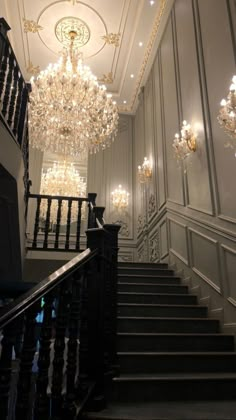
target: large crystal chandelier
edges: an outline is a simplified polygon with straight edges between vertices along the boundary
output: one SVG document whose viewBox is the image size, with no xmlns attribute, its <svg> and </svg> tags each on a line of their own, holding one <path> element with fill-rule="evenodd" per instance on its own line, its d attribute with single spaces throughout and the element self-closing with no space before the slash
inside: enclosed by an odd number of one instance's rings
<svg viewBox="0 0 236 420">
<path fill-rule="evenodd" d="M 73 164 L 66 161 L 60 162 L 60 161 L 54 163 L 52 168 L 47 169 L 47 171 L 42 173 L 40 193 L 52 196 L 82 197 L 86 197 L 86 184 L 75 168 Z M 52 200 L 50 212 L 50 222 L 55 224 L 57 220 L 58 202 L 57 200 Z M 61 223 L 62 225 L 67 223 L 68 206 L 68 201 L 64 200 L 63 199 L 61 209 Z M 78 202 L 73 200 L 71 210 L 71 222 L 77 221 L 78 213 Z M 45 220 L 47 213 L 47 199 L 42 199 L 40 210 L 41 217 Z M 84 218 L 86 209 L 83 204 L 82 209 L 82 219 Z"/>
<path fill-rule="evenodd" d="M 98 84 L 97 80 L 89 68 L 82 63 L 81 55 L 74 46 L 74 42 L 77 36 L 76 31 L 72 30 L 69 32 L 70 40 L 70 47 L 65 49 L 58 63 L 49 65 L 45 71 L 41 71 L 37 78 L 31 78 L 31 84 L 32 90 L 30 94 L 29 115 L 29 130 L 30 144 L 34 147 L 44 151 L 56 152 L 64 155 L 80 155 L 88 152 L 94 153 L 109 146 L 114 139 L 117 133 L 118 123 L 118 112 L 116 104 L 112 99 L 111 95 L 106 93 L 106 86 Z"/>
<path fill-rule="evenodd" d="M 232 79 L 232 83 L 230 86 L 229 91 L 227 97 L 227 99 L 222 99 L 221 104 L 221 106 L 218 117 L 218 121 L 220 125 L 231 138 L 232 139 L 236 140 L 236 75 L 234 75 Z M 228 144 L 232 147 L 235 147 L 235 144 L 230 143 L 232 144 Z"/>
</svg>

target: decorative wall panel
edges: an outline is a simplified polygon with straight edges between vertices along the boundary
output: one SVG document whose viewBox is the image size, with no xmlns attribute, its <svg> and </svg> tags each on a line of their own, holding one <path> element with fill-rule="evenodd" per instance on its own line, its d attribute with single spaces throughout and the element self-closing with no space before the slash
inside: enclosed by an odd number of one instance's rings
<svg viewBox="0 0 236 420">
<path fill-rule="evenodd" d="M 193 270 L 202 278 L 219 292 L 221 291 L 220 271 L 219 258 L 218 242 L 210 237 L 199 232 L 193 229 L 189 228 L 190 238 L 191 262 L 191 266 Z"/>
<path fill-rule="evenodd" d="M 187 234 L 187 226 L 169 218 L 168 220 L 169 226 L 169 231 L 170 249 L 172 253 L 178 257 L 179 257 L 187 266 L 189 262 L 188 255 Z"/>
<path fill-rule="evenodd" d="M 173 45 L 172 25 L 171 20 L 169 20 L 160 48 L 161 53 L 162 73 L 163 95 L 164 118 L 165 130 L 166 163 L 167 171 L 167 178 L 168 198 L 169 200 L 184 205 L 183 184 L 182 173 L 174 156 L 172 144 L 175 133 L 178 131 L 179 125 L 179 120 L 177 100 L 175 67 Z"/>
<path fill-rule="evenodd" d="M 222 245 L 223 259 L 223 264 L 224 280 L 226 280 L 227 284 L 227 296 L 230 302 L 234 304 L 236 307 L 236 253 L 236 249 L 233 249 L 226 246 Z"/>
</svg>

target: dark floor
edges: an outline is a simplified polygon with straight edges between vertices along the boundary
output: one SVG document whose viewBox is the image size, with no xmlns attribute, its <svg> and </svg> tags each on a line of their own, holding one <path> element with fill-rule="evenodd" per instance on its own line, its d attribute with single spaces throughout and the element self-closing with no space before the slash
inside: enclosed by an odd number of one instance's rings
<svg viewBox="0 0 236 420">
<path fill-rule="evenodd" d="M 236 420 L 236 401 L 209 401 L 195 402 L 197 401 L 189 402 L 177 402 L 171 401 L 169 402 L 144 404 L 140 403 L 134 405 L 124 404 L 113 405 L 99 413 L 93 413 L 87 414 L 85 418 L 103 420 L 153 420 Z"/>
</svg>

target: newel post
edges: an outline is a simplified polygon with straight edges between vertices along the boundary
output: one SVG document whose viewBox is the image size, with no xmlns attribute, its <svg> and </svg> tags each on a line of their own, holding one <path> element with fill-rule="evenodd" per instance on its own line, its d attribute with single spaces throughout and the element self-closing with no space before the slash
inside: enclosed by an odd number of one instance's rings
<svg viewBox="0 0 236 420">
<path fill-rule="evenodd" d="M 117 350 L 116 346 L 117 336 L 117 288 L 118 270 L 117 272 L 118 266 L 118 249 L 119 251 L 118 242 L 118 234 L 121 226 L 117 224 L 106 224 L 102 227 L 110 234 L 110 241 L 112 253 L 111 252 L 112 263 L 111 267 L 110 288 L 110 294 L 111 292 L 110 301 L 110 307 L 111 315 L 110 319 L 111 323 L 110 328 L 111 328 L 110 343 L 110 361 L 113 374 L 114 375 L 118 374 L 119 368 L 117 357 Z"/>
<path fill-rule="evenodd" d="M 88 208 L 88 229 L 95 227 L 94 220 L 93 207 L 96 206 L 96 200 L 97 194 L 95 193 L 88 193 L 88 201 L 89 199 Z"/>
<path fill-rule="evenodd" d="M 88 379 L 96 383 L 93 402 L 94 409 L 102 409 L 105 405 L 105 381 L 109 370 L 107 354 L 107 319 L 112 315 L 108 313 L 108 305 L 107 286 L 110 277 L 111 257 L 109 246 L 109 233 L 102 228 L 94 228 L 86 231 L 88 247 L 92 250 L 98 249 L 98 255 L 96 263 L 90 267 L 87 285 L 87 294 L 88 310 L 87 314 L 88 320 Z"/>
</svg>

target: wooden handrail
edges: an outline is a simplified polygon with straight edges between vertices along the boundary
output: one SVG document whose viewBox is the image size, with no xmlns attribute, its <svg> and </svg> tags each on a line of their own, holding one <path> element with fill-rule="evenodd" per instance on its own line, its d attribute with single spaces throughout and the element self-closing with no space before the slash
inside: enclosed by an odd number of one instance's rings
<svg viewBox="0 0 236 420">
<path fill-rule="evenodd" d="M 72 275 L 75 270 L 82 267 L 99 253 L 97 250 L 92 251 L 88 249 L 83 252 L 75 257 L 67 263 L 54 272 L 54 273 L 47 277 L 38 284 L 18 298 L 13 302 L 9 303 L 0 310 L 0 330 L 4 327 L 10 322 L 12 321 L 36 302 L 41 299 L 44 295 L 48 293 L 57 286 L 68 277 Z"/>
<path fill-rule="evenodd" d="M 39 198 L 44 199 L 67 200 L 80 201 L 89 202 L 89 198 L 85 197 L 81 197 L 67 196 L 61 196 L 55 195 L 55 196 L 44 194 L 39 194 L 29 193 L 28 196 L 30 198 Z"/>
</svg>

